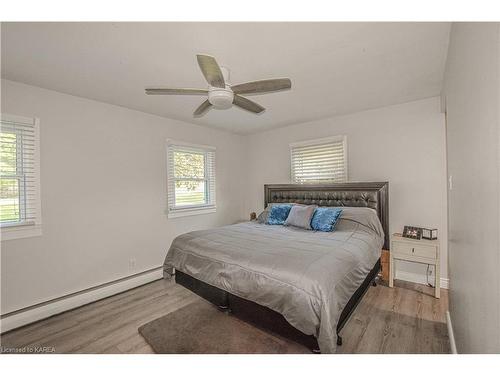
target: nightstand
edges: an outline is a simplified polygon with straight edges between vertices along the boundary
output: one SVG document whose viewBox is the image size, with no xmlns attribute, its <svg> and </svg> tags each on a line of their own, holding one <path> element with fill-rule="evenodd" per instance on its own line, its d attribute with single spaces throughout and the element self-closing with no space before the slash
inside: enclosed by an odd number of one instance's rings
<svg viewBox="0 0 500 375">
<path fill-rule="evenodd" d="M 389 287 L 393 288 L 394 278 L 396 273 L 395 266 L 395 260 L 402 260 L 419 263 L 427 264 L 435 266 L 435 297 L 440 299 L 440 259 L 439 240 L 416 240 L 405 238 L 400 235 L 392 234 L 391 239 L 389 277 Z"/>
</svg>

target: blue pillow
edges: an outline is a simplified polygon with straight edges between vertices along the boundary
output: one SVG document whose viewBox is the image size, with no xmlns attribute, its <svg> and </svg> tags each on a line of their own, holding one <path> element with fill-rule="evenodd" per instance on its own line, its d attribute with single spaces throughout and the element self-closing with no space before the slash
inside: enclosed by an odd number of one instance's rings
<svg viewBox="0 0 500 375">
<path fill-rule="evenodd" d="M 267 223 L 267 224 L 274 225 L 283 225 L 285 222 L 289 214 L 292 207 L 292 205 L 290 204 L 274 204 L 271 208 L 271 209 L 268 216 Z"/>
<path fill-rule="evenodd" d="M 342 209 L 338 208 L 324 207 L 318 207 L 315 211 L 311 221 L 311 226 L 313 230 L 326 232 L 333 231 L 341 214 L 342 214 Z"/>
</svg>

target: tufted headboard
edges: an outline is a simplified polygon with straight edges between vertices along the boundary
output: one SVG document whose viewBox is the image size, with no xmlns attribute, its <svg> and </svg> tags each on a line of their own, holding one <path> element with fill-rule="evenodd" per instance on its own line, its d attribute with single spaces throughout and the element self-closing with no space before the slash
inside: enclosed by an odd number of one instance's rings
<svg viewBox="0 0 500 375">
<path fill-rule="evenodd" d="M 265 192 L 265 208 L 270 203 L 287 203 L 314 204 L 320 206 L 368 207 L 376 210 L 384 231 L 384 249 L 389 249 L 389 182 L 348 182 L 350 183 L 326 184 L 317 185 L 301 184 L 269 184 L 264 186 Z"/>
</svg>

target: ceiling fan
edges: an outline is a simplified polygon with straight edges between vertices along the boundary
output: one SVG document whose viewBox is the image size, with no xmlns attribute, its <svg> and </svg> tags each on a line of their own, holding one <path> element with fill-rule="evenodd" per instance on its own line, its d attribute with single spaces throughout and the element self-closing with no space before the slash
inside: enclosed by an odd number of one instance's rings
<svg viewBox="0 0 500 375">
<path fill-rule="evenodd" d="M 271 79 L 255 81 L 231 86 L 229 82 L 230 76 L 229 68 L 220 67 L 215 58 L 208 55 L 197 55 L 197 61 L 202 72 L 209 85 L 208 89 L 174 88 L 146 88 L 146 95 L 208 95 L 208 99 L 203 102 L 192 114 L 196 117 L 201 117 L 212 107 L 219 109 L 229 109 L 233 104 L 248 111 L 259 114 L 265 110 L 265 108 L 254 102 L 240 95 L 243 94 L 260 94 L 285 90 L 291 88 L 291 81 L 287 78 Z"/>
</svg>

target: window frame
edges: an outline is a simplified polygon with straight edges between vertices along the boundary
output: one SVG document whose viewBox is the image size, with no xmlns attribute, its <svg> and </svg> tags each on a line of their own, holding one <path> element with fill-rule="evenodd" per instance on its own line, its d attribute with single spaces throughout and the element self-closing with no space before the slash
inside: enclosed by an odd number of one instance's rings
<svg viewBox="0 0 500 375">
<path fill-rule="evenodd" d="M 26 200 L 24 196 L 21 200 L 22 193 L 26 188 L 26 182 L 23 182 L 23 189 L 20 188 L 20 212 L 21 220 L 17 222 L 12 222 L 0 223 L 1 241 L 37 236 L 42 235 L 41 195 L 40 190 L 40 122 L 39 118 L 7 114 L 8 113 L 0 113 L 0 119 L 4 121 L 18 123 L 29 124 L 33 124 L 34 136 L 34 154 L 33 156 L 34 170 L 33 176 L 35 180 L 33 184 L 35 197 L 33 205 L 33 209 L 36 217 L 32 220 L 26 220 Z M 23 172 L 19 173 L 16 167 L 16 174 L 11 177 L 17 179 L 25 178 L 24 166 L 24 162 L 20 161 Z M 21 148 L 16 147 L 16 154 L 23 154 L 22 145 L 22 137 L 16 140 L 17 145 L 21 144 Z M 19 158 L 15 161 L 19 164 Z"/>
<path fill-rule="evenodd" d="M 216 150 L 215 146 L 202 145 L 167 139 L 166 145 L 167 157 L 167 207 L 166 211 L 168 218 L 173 218 L 194 215 L 216 213 L 216 172 L 215 168 Z M 169 148 L 172 147 L 186 148 L 186 151 L 191 148 L 194 153 L 204 154 L 204 179 L 190 178 L 175 178 L 174 161 L 170 159 L 170 153 Z M 205 199 L 207 203 L 201 204 L 181 206 L 175 207 L 175 185 L 177 180 L 204 181 L 205 189 Z M 213 170 L 210 170 L 208 163 L 209 153 L 213 153 Z M 170 204 L 171 199 L 174 203 L 173 209 Z M 169 168 L 174 169 L 171 173 Z M 211 187 L 213 179 L 213 190 Z"/>
<path fill-rule="evenodd" d="M 314 139 L 295 142 L 289 144 L 290 160 L 290 181 L 295 184 L 321 184 L 340 183 L 344 183 L 349 181 L 348 166 L 348 160 L 347 135 L 336 135 L 327 137 Z M 314 180 L 302 182 L 297 182 L 294 178 L 294 166 L 292 154 L 294 148 L 299 147 L 320 145 L 333 142 L 342 142 L 343 148 L 344 161 L 345 177 L 345 181 L 325 180 Z"/>
<path fill-rule="evenodd" d="M 15 135 L 16 139 L 15 141 L 16 147 L 16 173 L 7 175 L 1 175 L 0 178 L 15 180 L 17 181 L 18 188 L 19 194 L 18 193 L 19 215 L 19 221 L 3 222 L 5 223 L 0 222 L 0 227 L 9 227 L 21 225 L 23 223 L 28 223 L 26 220 L 26 200 L 25 202 L 26 176 L 24 170 L 23 160 L 22 157 L 23 153 L 23 149 L 22 136 L 20 130 L 14 131 L 8 131 L 4 133 L 6 133 Z"/>
</svg>

